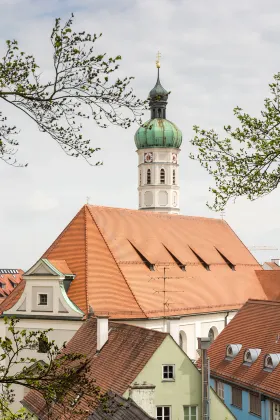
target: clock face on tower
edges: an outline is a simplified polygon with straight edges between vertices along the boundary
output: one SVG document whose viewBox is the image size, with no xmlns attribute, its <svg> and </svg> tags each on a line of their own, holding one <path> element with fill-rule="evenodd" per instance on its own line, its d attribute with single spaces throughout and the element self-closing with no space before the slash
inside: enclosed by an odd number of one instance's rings
<svg viewBox="0 0 280 420">
<path fill-rule="evenodd" d="M 151 152 L 147 152 L 149 153 L 145 153 L 144 156 L 144 161 L 145 163 L 149 163 L 153 162 L 153 153 Z"/>
<path fill-rule="evenodd" d="M 175 163 L 173 164 L 177 163 L 177 156 L 174 152 L 172 155 L 172 163 Z"/>
</svg>

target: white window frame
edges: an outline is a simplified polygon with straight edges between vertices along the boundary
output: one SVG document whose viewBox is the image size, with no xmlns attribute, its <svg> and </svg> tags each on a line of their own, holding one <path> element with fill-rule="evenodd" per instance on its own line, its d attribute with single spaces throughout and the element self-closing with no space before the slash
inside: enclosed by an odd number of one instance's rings
<svg viewBox="0 0 280 420">
<path fill-rule="evenodd" d="M 37 295 L 37 306 L 44 307 L 48 306 L 49 302 L 49 294 L 47 293 L 42 293 L 38 292 Z M 47 303 L 45 304 L 40 304 L 40 295 L 46 295 L 47 297 Z"/>
<path fill-rule="evenodd" d="M 272 416 L 271 415 L 272 420 L 280 420 L 280 403 L 272 402 L 271 406 L 271 410 Z M 275 411 L 275 407 L 277 407 L 277 410 L 275 414 Z"/>
<path fill-rule="evenodd" d="M 185 408 L 188 408 L 189 410 L 189 419 L 192 420 L 191 415 L 191 408 L 195 407 L 196 409 L 196 414 L 195 412 L 196 417 L 195 420 L 198 420 L 198 406 L 194 405 L 184 405 L 183 407 L 184 413 L 183 411 L 184 420 L 185 420 Z"/>
<path fill-rule="evenodd" d="M 222 399 L 223 402 L 224 400 L 224 383 L 222 381 L 216 380 L 216 392 L 218 396 Z M 222 386 L 222 387 L 220 386 L 221 384 Z"/>
<path fill-rule="evenodd" d="M 161 419 L 159 419 L 159 418 L 157 414 L 157 409 L 160 408 L 169 408 L 170 410 L 169 414 L 169 418 L 168 420 L 172 420 L 172 406 L 168 405 L 163 405 L 165 406 L 158 405 L 160 406 L 156 406 L 156 419 L 158 420 L 166 420 L 164 417 L 164 412 L 163 415 L 162 414 Z"/>
<path fill-rule="evenodd" d="M 175 364 L 166 364 L 162 365 L 162 381 L 173 382 L 175 381 Z M 164 367 L 168 367 L 166 366 L 170 367 L 170 365 L 173 369 L 173 377 L 171 378 L 164 378 Z"/>
</svg>

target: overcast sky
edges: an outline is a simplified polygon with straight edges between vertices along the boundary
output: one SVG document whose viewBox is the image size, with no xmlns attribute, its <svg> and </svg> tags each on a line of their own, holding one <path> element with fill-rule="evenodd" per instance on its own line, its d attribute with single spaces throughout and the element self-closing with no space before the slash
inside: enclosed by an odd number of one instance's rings
<svg viewBox="0 0 280 420">
<path fill-rule="evenodd" d="M 225 124 L 234 123 L 232 110 L 237 104 L 251 114 L 259 115 L 273 75 L 280 70 L 279 40 L 280 36 L 280 0 L 238 0 L 232 1 L 214 0 L 0 0 L 0 57 L 4 53 L 6 39 L 16 38 L 24 51 L 34 54 L 42 70 L 50 71 L 52 57 L 49 38 L 55 17 L 66 19 L 75 12 L 75 29 L 104 34 L 96 46 L 98 52 L 123 56 L 120 75 L 135 76 L 133 86 L 137 95 L 144 99 L 156 81 L 155 55 L 159 49 L 162 54 L 161 80 L 164 87 L 171 92 L 166 117 L 176 123 L 183 133 L 183 140 L 180 162 L 181 196 L 181 213 L 187 215 L 221 217 L 207 209 L 206 203 L 210 198 L 208 190 L 212 180 L 199 164 L 190 160 L 188 156 L 192 149 L 189 142 L 193 134 L 192 127 L 196 124 L 204 128 L 214 128 L 220 131 Z M 83 205 L 89 196 L 91 204 L 137 209 L 138 204 L 137 181 L 137 156 L 135 152 L 134 135 L 137 125 L 128 130 L 112 127 L 105 130 L 97 128 L 93 121 L 85 133 L 92 138 L 92 146 L 102 148 L 95 159 L 104 161 L 104 167 L 91 167 L 82 160 L 68 157 L 52 139 L 38 131 L 31 121 L 12 109 L 5 107 L 5 115 L 20 128 L 18 160 L 30 163 L 26 169 L 10 167 L 0 162 L 1 192 L 0 200 L 1 252 L 0 267 L 28 269 L 41 255 Z M 257 245 L 280 246 L 279 193 L 278 189 L 268 197 L 252 202 L 242 198 L 228 205 L 225 218 L 247 246 Z M 278 255 L 277 251 L 267 251 L 256 254 L 261 261 Z"/>
</svg>

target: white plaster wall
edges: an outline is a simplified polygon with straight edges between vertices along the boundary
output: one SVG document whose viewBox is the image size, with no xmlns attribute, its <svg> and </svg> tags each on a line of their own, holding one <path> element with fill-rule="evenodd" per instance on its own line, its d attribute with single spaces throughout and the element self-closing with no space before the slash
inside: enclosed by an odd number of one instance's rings
<svg viewBox="0 0 280 420">
<path fill-rule="evenodd" d="M 199 357 L 197 351 L 198 345 L 197 338 L 203 337 L 207 337 L 209 332 L 210 328 L 215 327 L 219 333 L 225 328 L 225 318 L 228 313 L 227 322 L 228 324 L 238 311 L 233 311 L 231 312 L 224 312 L 204 314 L 200 314 L 188 316 L 176 317 L 166 320 L 160 319 L 138 320 L 133 320 L 125 321 L 126 323 L 150 329 L 169 332 L 177 343 L 179 343 L 179 337 L 180 331 L 184 332 L 186 336 L 186 352 L 190 359 L 195 360 Z"/>
<path fill-rule="evenodd" d="M 155 412 L 155 388 L 146 388 L 148 389 L 142 388 L 136 388 L 138 389 L 133 388 L 135 389 L 130 389 L 129 393 L 129 397 L 140 407 L 147 413 L 151 416 L 153 416 Z"/>
<path fill-rule="evenodd" d="M 27 320 L 22 319 L 17 325 L 17 329 L 25 329 L 28 331 L 35 331 L 46 330 L 52 328 L 53 330 L 48 333 L 49 339 L 54 340 L 58 347 L 62 347 L 63 343 L 69 341 L 80 327 L 83 321 L 70 321 L 66 320 L 62 321 L 61 320 L 25 319 Z M 25 391 L 25 387 L 18 385 L 12 387 L 15 392 L 15 401 L 10 408 L 14 411 L 16 411 L 23 407 L 20 402 L 24 397 Z M 26 350 L 19 355 L 22 357 L 33 357 L 38 360 L 42 360 L 47 362 L 46 354 L 42 353 L 39 353 L 35 350 Z M 5 327 L 3 318 L 0 318 L 0 331 L 1 337 L 10 336 L 10 334 L 7 329 L 7 325 Z M 10 373 L 12 374 L 16 370 L 12 370 Z"/>
</svg>

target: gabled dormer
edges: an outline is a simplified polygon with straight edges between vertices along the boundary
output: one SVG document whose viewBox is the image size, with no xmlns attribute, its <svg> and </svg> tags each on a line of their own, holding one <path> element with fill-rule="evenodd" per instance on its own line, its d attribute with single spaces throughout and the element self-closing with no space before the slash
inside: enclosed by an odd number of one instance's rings
<svg viewBox="0 0 280 420">
<path fill-rule="evenodd" d="M 15 315 L 19 318 L 41 318 L 64 319 L 73 319 L 81 320 L 84 314 L 67 296 L 67 292 L 71 283 L 75 278 L 75 274 L 72 273 L 65 260 L 60 260 L 40 259 L 37 263 L 24 273 L 23 278 L 26 283 L 22 295 L 10 309 L 4 312 L 4 315 Z"/>
</svg>

